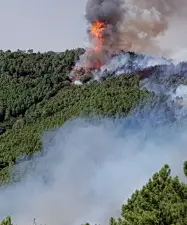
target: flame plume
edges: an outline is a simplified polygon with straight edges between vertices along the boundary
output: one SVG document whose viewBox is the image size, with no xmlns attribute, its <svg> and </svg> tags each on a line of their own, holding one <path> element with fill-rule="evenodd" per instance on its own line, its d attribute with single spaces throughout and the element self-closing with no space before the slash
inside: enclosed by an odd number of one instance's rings
<svg viewBox="0 0 187 225">
<path fill-rule="evenodd" d="M 94 22 L 91 25 L 90 30 L 90 34 L 93 39 L 93 41 L 96 41 L 94 48 L 95 51 L 101 51 L 103 42 L 103 31 L 105 30 L 105 26 L 104 22 L 98 21 L 98 20 Z"/>
<path fill-rule="evenodd" d="M 97 20 L 93 22 L 92 22 L 89 29 L 89 35 L 90 39 L 91 47 L 87 49 L 84 55 L 84 58 L 81 64 L 81 67 L 75 66 L 73 69 L 73 73 L 77 75 L 73 76 L 72 81 L 74 82 L 79 79 L 86 73 L 94 69 L 99 69 L 105 62 L 104 58 L 102 56 L 103 52 L 104 32 L 106 28 L 106 24 L 104 22 Z"/>
</svg>

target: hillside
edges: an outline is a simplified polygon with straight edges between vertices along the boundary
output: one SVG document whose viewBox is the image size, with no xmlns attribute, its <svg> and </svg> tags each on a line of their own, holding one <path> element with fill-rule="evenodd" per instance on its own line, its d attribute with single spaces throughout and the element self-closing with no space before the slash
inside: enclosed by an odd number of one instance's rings
<svg viewBox="0 0 187 225">
<path fill-rule="evenodd" d="M 12 166 L 19 163 L 19 158 L 31 159 L 33 154 L 41 150 L 41 137 L 44 131 L 55 128 L 61 125 L 66 121 L 77 116 L 87 116 L 92 119 L 97 116 L 120 117 L 125 117 L 140 103 L 150 102 L 163 101 L 164 96 L 157 97 L 154 93 L 150 93 L 147 89 L 139 89 L 140 82 L 147 73 L 147 69 L 138 71 L 134 74 L 121 74 L 121 76 L 112 76 L 103 80 L 102 82 L 95 82 L 78 86 L 72 84 L 68 75 L 77 59 L 84 50 L 82 49 L 77 49 L 60 53 L 47 52 L 49 53 L 17 52 L 0 52 L 0 179 L 2 184 L 14 181 L 19 181 L 20 177 L 14 177 L 9 173 Z M 171 177 L 170 172 L 170 168 L 166 165 L 150 179 L 146 185 L 141 190 L 134 193 L 128 203 L 122 207 L 122 217 L 118 221 L 111 217 L 110 224 L 112 225 L 131 224 L 135 225 L 146 224 L 187 224 L 187 186 L 179 181 L 179 179 Z M 177 84 L 186 82 L 186 79 L 180 76 L 176 80 L 175 76 L 171 76 L 168 82 L 170 86 L 177 82 Z M 12 219 L 8 218 L 2 222 L 2 225 L 10 225 Z M 148 69 L 155 75 L 159 68 L 156 66 Z M 186 174 L 185 166 L 184 170 Z"/>
<path fill-rule="evenodd" d="M 68 119 L 74 116 L 80 115 L 97 114 L 111 115 L 120 114 L 127 114 L 131 108 L 135 105 L 138 100 L 145 97 L 148 93 L 137 89 L 139 82 L 139 76 L 132 77 L 130 76 L 122 76 L 115 78 L 108 79 L 102 83 L 96 83 L 84 86 L 79 86 L 71 85 L 71 81 L 67 76 L 79 54 L 83 52 L 82 48 L 74 51 L 68 51 L 59 54 L 49 53 L 41 54 L 17 52 L 1 52 L 0 58 L 1 60 L 1 86 L 0 91 L 1 113 L 0 160 L 0 179 L 3 181 L 7 180 L 7 175 L 8 167 L 14 164 L 17 158 L 23 154 L 30 156 L 35 152 L 40 150 L 40 138 L 42 133 L 47 129 L 53 128 L 64 123 Z"/>
</svg>

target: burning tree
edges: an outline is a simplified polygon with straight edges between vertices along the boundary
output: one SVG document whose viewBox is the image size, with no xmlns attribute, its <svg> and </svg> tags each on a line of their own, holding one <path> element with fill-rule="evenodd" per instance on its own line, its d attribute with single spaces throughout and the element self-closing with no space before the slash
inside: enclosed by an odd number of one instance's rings
<svg viewBox="0 0 187 225">
<path fill-rule="evenodd" d="M 89 24 L 88 35 L 90 43 L 90 47 L 86 49 L 86 53 L 82 55 L 78 64 L 73 69 L 71 76 L 73 81 L 77 80 L 86 73 L 90 72 L 90 71 L 99 69 L 105 64 L 116 49 L 114 47 L 118 39 L 117 25 L 121 21 L 123 13 L 122 1 L 118 0 L 88 0 L 86 8 L 86 18 Z"/>
</svg>

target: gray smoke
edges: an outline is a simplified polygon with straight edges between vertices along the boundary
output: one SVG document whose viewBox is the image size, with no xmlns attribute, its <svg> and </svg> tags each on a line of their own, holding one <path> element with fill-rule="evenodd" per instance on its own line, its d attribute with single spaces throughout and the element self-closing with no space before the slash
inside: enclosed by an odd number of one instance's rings
<svg viewBox="0 0 187 225">
<path fill-rule="evenodd" d="M 97 0 L 98 1 L 88 0 L 86 7 L 86 18 L 89 24 L 96 20 L 104 21 L 107 25 L 103 37 L 103 49 L 109 52 L 114 52 L 119 50 L 130 51 L 149 54 L 157 56 L 165 56 L 180 60 L 186 60 L 187 54 L 187 33 L 184 25 L 187 18 L 186 12 L 187 4 L 187 0 L 181 0 L 177 2 L 173 0 L 172 1 L 166 0 L 156 0 L 152 1 L 146 0 Z M 103 58 L 103 55 L 99 56 Z"/>
<path fill-rule="evenodd" d="M 155 57 L 139 54 L 130 53 L 126 52 L 128 53 L 121 53 L 112 58 L 111 59 L 110 61 L 101 66 L 100 70 L 94 71 L 92 71 L 93 76 L 93 80 L 99 80 L 103 77 L 110 75 L 116 76 L 124 74 L 131 74 L 141 70 L 143 70 L 147 68 L 156 66 L 160 65 L 161 66 L 168 65 L 172 65 L 173 61 L 166 58 L 160 57 Z M 168 71 L 165 70 L 166 75 Z M 180 72 L 180 68 L 178 72 L 179 74 Z M 151 79 L 148 79 L 148 83 L 149 81 Z M 171 69 L 170 74 L 171 72 L 172 71 Z"/>
<path fill-rule="evenodd" d="M 76 64 L 76 68 L 84 68 L 89 71 L 91 69 L 97 69 L 106 64 L 110 64 L 111 54 L 115 53 L 119 53 L 120 50 L 146 54 L 154 56 L 162 56 L 170 58 L 178 62 L 187 60 L 187 35 L 185 25 L 187 17 L 185 9 L 187 8 L 187 0 L 180 0 L 179 2 L 166 0 L 157 0 L 153 1 L 143 0 L 96 0 L 98 1 L 88 0 L 86 7 L 86 12 L 85 16 L 89 27 L 94 21 L 98 20 L 105 23 L 105 28 L 102 33 L 102 46 L 101 51 L 94 51 L 93 49 L 98 42 L 90 35 L 90 27 L 88 30 L 89 42 L 88 49 Z M 71 75 L 72 78 L 76 73 L 73 72 Z"/>
<path fill-rule="evenodd" d="M 123 6 L 124 2 L 120 0 L 88 0 L 87 4 L 86 5 L 86 14 L 85 16 L 89 23 L 92 23 L 97 20 L 104 22 L 105 22 L 114 26 L 116 26 L 119 21 L 123 18 L 124 12 Z"/>
<path fill-rule="evenodd" d="M 81 60 L 81 66 L 82 66 L 89 69 L 90 68 L 95 68 L 95 62 L 97 61 L 102 65 L 107 61 L 108 57 L 115 48 L 116 43 L 119 41 L 118 27 L 119 23 L 123 21 L 124 13 L 125 11 L 123 7 L 124 2 L 121 0 L 88 0 L 87 4 L 86 5 L 86 12 L 85 17 L 87 21 L 89 26 L 88 31 L 89 40 L 91 44 L 91 52 L 90 50 L 85 53 Z M 99 21 L 104 23 L 104 29 L 102 32 L 102 44 L 101 48 L 97 51 L 92 50 L 98 43 L 98 42 L 97 38 L 93 37 L 90 32 L 90 25 L 97 21 Z"/>
<path fill-rule="evenodd" d="M 26 174 L 21 181 L 0 190 L 0 220 L 8 215 L 12 216 L 14 224 L 21 225 L 31 224 L 35 217 L 37 223 L 49 225 L 51 224 L 76 225 L 87 222 L 102 224 L 108 224 L 109 217 L 120 215 L 121 204 L 125 203 L 134 191 L 146 183 L 148 179 L 166 163 L 170 165 L 174 176 L 178 174 L 181 180 L 185 181 L 182 170 L 183 161 L 187 159 L 186 145 L 187 128 L 186 111 L 187 93 L 186 86 L 178 85 L 175 92 L 169 90 L 160 87 L 159 82 L 157 86 L 150 87 L 151 79 L 148 79 L 149 83 L 141 84 L 156 93 L 169 93 L 169 97 L 162 101 L 152 102 L 150 110 L 146 104 L 142 111 L 134 111 L 128 118 L 115 121 L 111 119 L 102 119 L 98 121 L 91 121 L 87 119 L 78 118 L 51 132 L 46 132 L 43 137 L 42 156 L 35 156 L 31 162 L 22 162 L 14 169 L 13 173 L 22 173 L 26 170 Z M 116 20 L 107 20 L 119 29 L 120 38 L 125 37 L 126 45 L 121 45 L 124 49 L 142 51 L 147 50 L 156 54 L 155 46 L 160 45 L 156 40 L 161 31 L 171 31 L 171 21 L 176 16 L 180 22 L 186 16 L 182 14 L 182 5 L 171 4 L 169 8 L 159 8 L 160 5 L 158 1 L 152 3 L 141 0 L 138 7 L 133 6 L 132 1 L 125 7 L 125 26 L 118 24 Z M 96 13 L 93 9 L 104 3 L 96 1 L 96 6 L 92 5 L 93 1 L 88 3 L 89 14 L 87 18 L 91 21 L 97 18 L 107 19 L 109 15 L 115 15 L 112 8 L 108 5 L 118 6 L 117 1 L 107 1 L 106 12 L 101 10 Z M 164 79 L 160 83 L 168 82 L 165 78 L 170 76 L 173 66 L 168 70 L 160 70 L 160 78 L 163 74 Z M 138 58 L 135 66 L 146 67 L 146 63 L 155 64 L 150 59 L 141 63 Z M 115 57 L 114 65 L 110 64 L 110 69 L 118 70 L 119 63 Z M 127 69 L 122 58 L 120 67 L 123 71 Z M 184 72 L 179 64 L 175 72 Z M 176 43 L 181 41 L 181 32 L 176 39 Z M 183 98 L 178 102 L 175 97 Z M 140 31 L 144 31 L 139 37 Z M 156 64 L 162 64 L 162 60 Z M 175 104 L 170 103 L 173 99 Z"/>
<path fill-rule="evenodd" d="M 187 43 L 186 40 L 187 34 L 185 30 L 184 26 L 187 16 L 185 10 L 187 6 L 187 0 L 181 0 L 177 2 L 173 0 L 157 0 L 153 1 L 143 0 L 138 1 L 136 0 L 128 0 L 124 2 L 130 4 L 126 7 L 129 9 L 129 14 L 128 19 L 124 21 L 124 26 L 122 30 L 124 29 L 127 36 L 127 40 L 129 40 L 129 45 L 127 45 L 127 49 L 129 46 L 132 50 L 139 51 L 156 55 L 164 55 L 169 56 L 174 58 L 179 57 L 185 60 L 185 54 L 178 53 L 180 52 L 186 50 Z M 125 34 L 124 35 L 124 39 L 126 39 Z"/>
<path fill-rule="evenodd" d="M 105 28 L 102 33 L 103 44 L 102 45 L 102 52 L 100 53 L 107 54 L 110 50 L 114 49 L 114 45 L 119 41 L 118 28 L 119 23 L 123 21 L 124 17 L 124 13 L 125 11 L 123 7 L 124 3 L 122 0 L 95 0 L 97 1 L 92 0 L 88 0 L 87 4 L 86 5 L 86 14 L 85 16 L 89 24 L 91 24 L 96 21 L 100 21 L 105 23 Z"/>
<path fill-rule="evenodd" d="M 92 223 L 107 224 L 110 216 L 118 216 L 120 213 L 121 206 L 133 192 L 147 182 L 148 179 L 166 163 L 170 165 L 172 169 L 173 175 L 179 175 L 180 179 L 184 180 L 182 169 L 183 162 L 187 157 L 186 147 L 187 141 L 186 137 L 187 133 L 187 121 L 178 113 L 183 121 L 182 125 L 178 124 L 178 120 L 172 124 L 174 114 L 169 116 L 163 110 L 162 105 L 154 103 L 154 107 L 151 111 L 147 108 L 132 114 L 128 118 L 116 120 L 109 119 L 91 120 L 84 118 L 79 118 L 65 123 L 65 125 L 53 131 L 45 133 L 42 140 L 43 146 L 41 156 L 35 156 L 32 161 L 30 168 L 22 181 L 9 186 L 0 190 L 0 220 L 8 215 L 12 216 L 14 224 L 21 225 L 31 224 L 35 217 L 37 224 L 49 224 L 79 225 L 87 221 Z M 15 168 L 14 173 L 22 172 L 31 163 L 25 161 Z"/>
</svg>

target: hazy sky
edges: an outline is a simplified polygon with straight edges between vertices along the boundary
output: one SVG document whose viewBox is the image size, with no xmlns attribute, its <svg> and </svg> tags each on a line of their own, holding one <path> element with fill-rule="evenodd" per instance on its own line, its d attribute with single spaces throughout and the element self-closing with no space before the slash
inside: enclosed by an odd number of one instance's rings
<svg viewBox="0 0 187 225">
<path fill-rule="evenodd" d="M 15 50 L 20 49 L 25 50 L 30 48 L 38 51 L 46 51 L 50 50 L 57 51 L 61 51 L 68 48 L 82 47 L 84 44 L 86 36 L 86 22 L 84 18 L 85 6 L 86 0 L 14 0 L 1 0 L 0 3 L 0 49 L 6 50 L 8 49 Z"/>
</svg>

